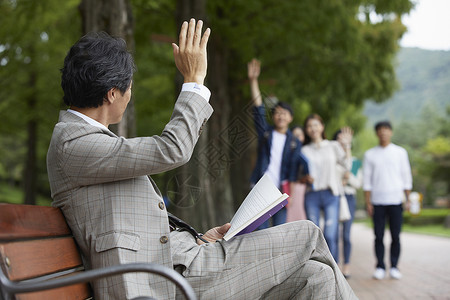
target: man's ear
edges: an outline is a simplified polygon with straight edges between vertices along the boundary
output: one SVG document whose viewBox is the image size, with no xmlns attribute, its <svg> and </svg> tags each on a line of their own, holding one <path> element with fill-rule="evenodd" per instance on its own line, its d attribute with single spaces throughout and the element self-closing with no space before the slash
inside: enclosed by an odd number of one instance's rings
<svg viewBox="0 0 450 300">
<path fill-rule="evenodd" d="M 104 100 L 105 101 L 111 104 L 113 104 L 115 100 L 115 97 L 117 92 L 116 88 L 111 88 L 107 93 Z"/>
</svg>

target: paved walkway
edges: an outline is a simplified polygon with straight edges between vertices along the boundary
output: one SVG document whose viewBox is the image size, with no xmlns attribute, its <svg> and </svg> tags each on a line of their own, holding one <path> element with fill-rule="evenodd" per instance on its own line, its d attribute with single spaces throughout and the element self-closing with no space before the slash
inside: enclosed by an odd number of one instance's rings
<svg viewBox="0 0 450 300">
<path fill-rule="evenodd" d="M 374 245 L 373 247 L 374 237 L 372 229 L 363 224 L 354 224 L 352 228 L 352 234 L 353 250 L 351 260 L 352 274 L 348 281 L 356 294 L 361 300 L 410 299 L 450 299 L 450 238 L 438 237 L 401 232 L 401 238 L 402 250 L 398 267 L 404 276 L 401 280 L 390 279 L 388 275 L 384 280 L 371 279 L 375 266 Z M 389 254 L 390 234 L 386 231 L 385 238 L 386 254 L 385 261 L 389 267 Z"/>
</svg>

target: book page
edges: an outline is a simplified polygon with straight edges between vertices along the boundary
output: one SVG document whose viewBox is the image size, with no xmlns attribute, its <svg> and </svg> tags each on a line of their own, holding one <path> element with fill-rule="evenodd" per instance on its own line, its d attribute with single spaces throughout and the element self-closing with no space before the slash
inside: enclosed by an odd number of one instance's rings
<svg viewBox="0 0 450 300">
<path fill-rule="evenodd" d="M 287 198 L 287 194 L 284 198 L 282 194 L 267 175 L 264 175 L 257 183 L 247 196 L 230 222 L 231 226 L 224 238 L 226 240 L 243 229 L 244 225 L 248 224 L 270 208 L 277 202 L 286 198 Z"/>
</svg>

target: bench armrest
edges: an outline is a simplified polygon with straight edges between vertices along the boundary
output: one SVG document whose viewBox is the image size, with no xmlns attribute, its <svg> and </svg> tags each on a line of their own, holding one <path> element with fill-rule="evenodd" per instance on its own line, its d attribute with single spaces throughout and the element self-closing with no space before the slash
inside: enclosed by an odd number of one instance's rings
<svg viewBox="0 0 450 300">
<path fill-rule="evenodd" d="M 147 263 L 129 263 L 131 264 L 126 264 L 97 269 L 88 270 L 71 276 L 64 277 L 47 280 L 17 282 L 11 281 L 7 278 L 0 269 L 0 284 L 1 290 L 4 300 L 10 300 L 13 294 L 41 291 L 80 283 L 92 281 L 97 279 L 130 272 L 147 272 L 157 274 L 166 278 L 173 282 L 176 286 L 180 288 L 186 299 L 197 299 L 194 291 L 186 279 L 174 270 L 162 265 Z"/>
</svg>

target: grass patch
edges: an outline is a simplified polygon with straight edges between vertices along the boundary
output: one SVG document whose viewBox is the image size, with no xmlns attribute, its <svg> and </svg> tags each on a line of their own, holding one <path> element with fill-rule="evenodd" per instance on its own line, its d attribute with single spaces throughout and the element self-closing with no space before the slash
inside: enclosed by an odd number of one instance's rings
<svg viewBox="0 0 450 300">
<path fill-rule="evenodd" d="M 413 215 L 407 211 L 403 215 L 404 219 L 404 223 L 413 226 L 418 226 L 439 225 L 443 225 L 447 216 L 450 215 L 450 209 L 422 209 L 418 215 Z"/>
<path fill-rule="evenodd" d="M 446 228 L 442 225 L 434 224 L 436 225 L 424 225 L 420 226 L 414 225 L 404 224 L 402 228 L 402 231 L 406 232 L 422 234 L 429 235 L 440 236 L 450 238 L 450 228 Z"/>
<path fill-rule="evenodd" d="M 405 232 L 421 234 L 438 236 L 450 238 L 450 228 L 444 228 L 444 220 L 447 215 L 450 215 L 450 209 L 435 209 L 431 208 L 429 209 L 422 209 L 419 215 L 412 215 L 408 212 L 404 212 L 404 222 L 402 226 L 402 231 Z M 358 223 L 362 223 L 371 228 L 373 227 L 372 220 L 371 218 L 362 218 L 354 221 Z"/>
<path fill-rule="evenodd" d="M 424 208 L 426 209 L 422 209 L 418 216 L 446 216 L 450 214 L 450 208 Z M 415 216 L 407 212 L 403 215 L 410 215 L 413 217 Z"/>
</svg>

